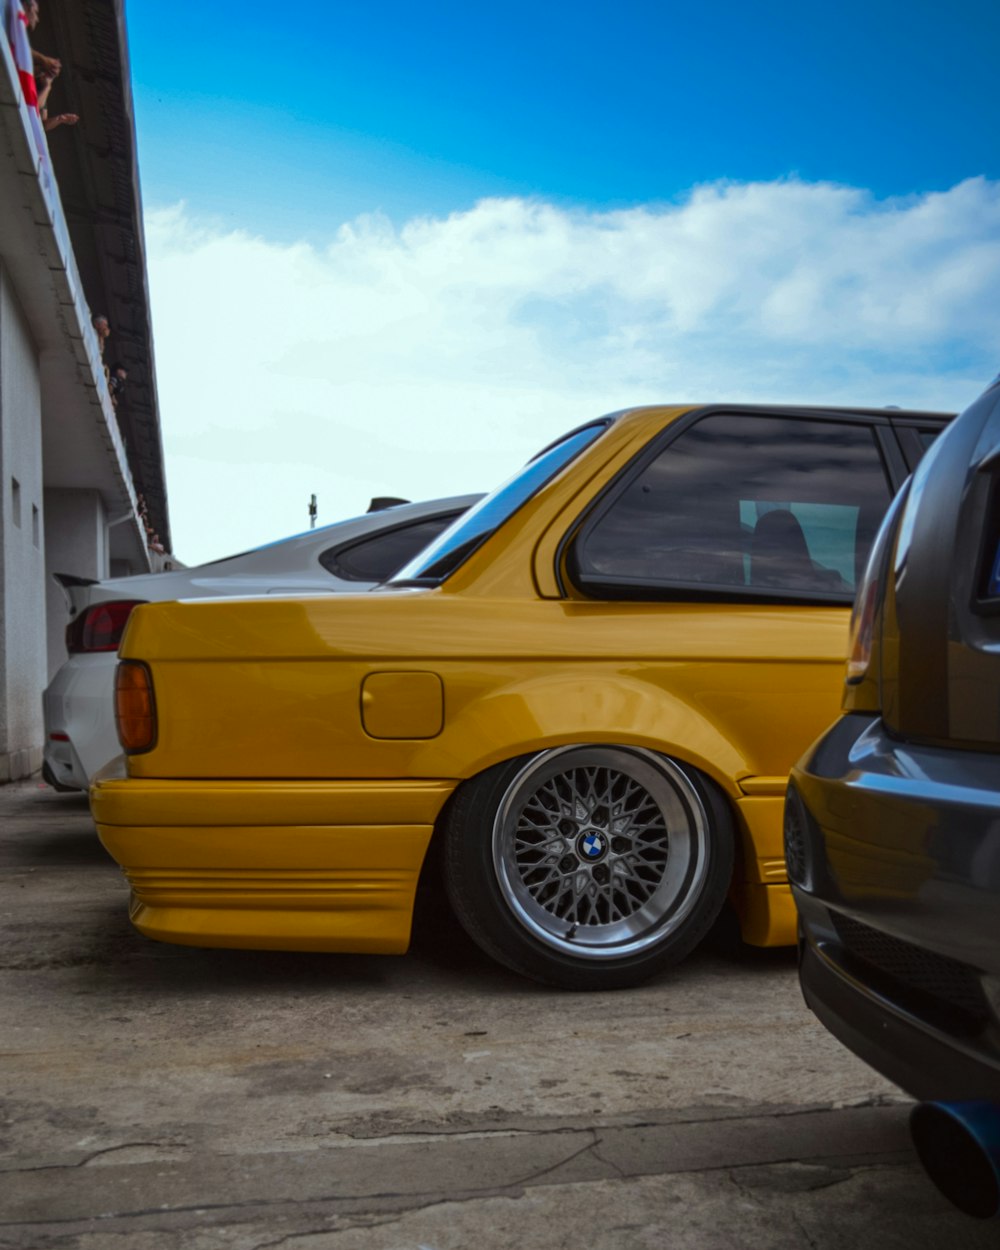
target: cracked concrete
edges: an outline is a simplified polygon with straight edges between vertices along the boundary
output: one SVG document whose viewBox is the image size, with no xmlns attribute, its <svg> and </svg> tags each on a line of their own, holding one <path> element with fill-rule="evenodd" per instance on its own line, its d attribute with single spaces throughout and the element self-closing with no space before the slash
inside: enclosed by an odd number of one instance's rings
<svg viewBox="0 0 1000 1250">
<path fill-rule="evenodd" d="M 766 953 L 735 966 L 704 952 L 646 987 L 618 995 L 556 994 L 521 981 L 483 959 L 430 900 L 412 954 L 394 959 L 215 951 L 150 944 L 129 928 L 122 879 L 96 841 L 84 801 L 28 783 L 0 788 L 0 1051 L 0 1250 L 266 1250 L 350 1250 L 491 1247 L 611 1249 L 810 1246 L 818 1250 L 994 1246 L 996 1232 L 951 1210 L 918 1171 L 908 1145 L 905 1099 L 827 1036 L 800 1002 L 792 955 Z"/>
</svg>

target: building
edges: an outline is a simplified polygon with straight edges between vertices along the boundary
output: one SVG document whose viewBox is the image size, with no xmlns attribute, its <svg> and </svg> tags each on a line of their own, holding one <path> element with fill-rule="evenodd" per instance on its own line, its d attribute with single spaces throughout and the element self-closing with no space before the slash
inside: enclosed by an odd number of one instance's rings
<svg viewBox="0 0 1000 1250">
<path fill-rule="evenodd" d="M 0 539 L 0 783 L 29 775 L 40 767 L 43 744 L 41 692 L 65 656 L 63 636 L 69 613 L 52 573 L 98 578 L 159 568 L 170 558 L 150 548 L 152 530 L 166 554 L 171 548 L 157 400 L 129 66 L 123 0 L 41 0 L 41 20 L 31 37 L 33 47 L 63 62 L 49 111 L 78 113 L 79 124 L 55 129 L 44 139 L 27 106 L 7 34 L 11 0 L 2 0 L 5 36 L 0 41 Z M 127 387 L 115 410 L 104 370 L 114 360 L 129 370 Z M 113 331 L 103 360 L 91 317 L 106 315 Z"/>
</svg>

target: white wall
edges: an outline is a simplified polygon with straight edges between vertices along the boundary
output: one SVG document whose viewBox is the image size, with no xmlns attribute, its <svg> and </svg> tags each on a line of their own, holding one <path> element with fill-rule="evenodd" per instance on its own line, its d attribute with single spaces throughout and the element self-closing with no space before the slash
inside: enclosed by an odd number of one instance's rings
<svg viewBox="0 0 1000 1250">
<path fill-rule="evenodd" d="M 48 585 L 47 570 L 99 577 L 107 575 L 110 554 L 147 572 L 150 562 L 123 439 L 107 391 L 100 354 L 57 188 L 40 163 L 33 125 L 7 41 L 0 32 L 0 783 L 27 775 L 40 766 L 45 729 L 40 705 L 51 667 L 61 659 L 66 610 L 58 587 Z M 106 514 L 128 519 L 109 531 Z"/>
<path fill-rule="evenodd" d="M 0 782 L 27 776 L 40 766 L 43 738 L 40 691 L 46 683 L 47 665 L 40 389 L 38 355 L 5 267 L 0 266 L 0 511 Z"/>
</svg>

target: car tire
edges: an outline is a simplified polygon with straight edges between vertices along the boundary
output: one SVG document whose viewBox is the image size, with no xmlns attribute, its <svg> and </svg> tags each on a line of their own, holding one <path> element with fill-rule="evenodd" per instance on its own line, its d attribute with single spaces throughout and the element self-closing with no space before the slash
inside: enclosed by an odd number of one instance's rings
<svg viewBox="0 0 1000 1250">
<path fill-rule="evenodd" d="M 724 797 L 700 773 L 669 758 L 643 748 L 586 744 L 555 748 L 499 764 L 460 786 L 445 813 L 443 832 L 444 876 L 450 904 L 464 929 L 486 953 L 518 973 L 545 984 L 569 990 L 611 990 L 635 985 L 684 958 L 709 931 L 725 900 L 734 867 L 734 826 Z"/>
</svg>

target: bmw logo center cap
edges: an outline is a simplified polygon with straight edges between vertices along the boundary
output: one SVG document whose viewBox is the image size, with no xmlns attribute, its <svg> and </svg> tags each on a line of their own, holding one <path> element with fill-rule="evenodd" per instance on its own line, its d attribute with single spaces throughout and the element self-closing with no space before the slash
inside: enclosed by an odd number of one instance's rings
<svg viewBox="0 0 1000 1250">
<path fill-rule="evenodd" d="M 604 836 L 594 831 L 591 831 L 580 835 L 577 845 L 578 853 L 583 860 L 593 862 L 602 858 L 607 850 L 607 844 Z"/>
</svg>

